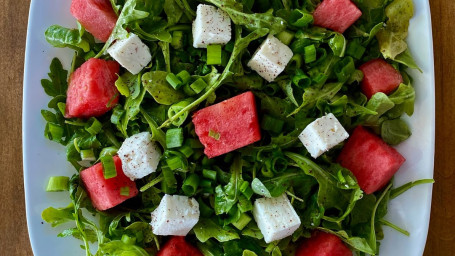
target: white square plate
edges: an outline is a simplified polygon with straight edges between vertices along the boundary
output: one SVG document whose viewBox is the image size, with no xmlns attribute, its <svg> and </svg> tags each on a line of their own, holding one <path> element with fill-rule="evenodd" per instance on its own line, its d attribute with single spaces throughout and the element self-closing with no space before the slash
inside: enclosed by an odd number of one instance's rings
<svg viewBox="0 0 455 256">
<path fill-rule="evenodd" d="M 69 204 L 68 193 L 45 193 L 45 186 L 50 176 L 59 175 L 71 176 L 75 170 L 66 160 L 64 147 L 43 138 L 45 123 L 40 113 L 41 109 L 46 108 L 49 98 L 44 92 L 40 84 L 41 79 L 46 78 L 52 58 L 57 57 L 63 62 L 65 68 L 69 69 L 72 56 L 72 50 L 53 48 L 44 39 L 44 32 L 49 25 L 58 24 L 69 27 L 76 27 L 76 22 L 69 12 L 70 0 L 33 0 L 31 4 L 27 36 L 23 94 L 23 147 L 24 181 L 28 228 L 32 247 L 35 256 L 75 256 L 84 254 L 79 241 L 73 238 L 58 238 L 57 234 L 64 228 L 53 228 L 41 220 L 41 212 L 49 206 L 60 207 Z M 424 73 L 413 70 L 410 73 L 415 80 L 414 85 L 417 93 L 415 113 L 408 121 L 413 132 L 412 137 L 397 148 L 408 159 L 394 178 L 397 186 L 413 180 L 433 177 L 435 105 L 434 92 L 434 71 L 431 24 L 429 4 L 427 0 L 414 0 L 415 14 L 410 25 L 408 42 L 412 53 Z M 428 230 L 431 202 L 432 185 L 421 185 L 391 201 L 386 219 L 409 231 L 412 235 L 408 237 L 385 227 L 385 238 L 381 243 L 380 256 L 419 256 L 423 254 Z"/>
</svg>

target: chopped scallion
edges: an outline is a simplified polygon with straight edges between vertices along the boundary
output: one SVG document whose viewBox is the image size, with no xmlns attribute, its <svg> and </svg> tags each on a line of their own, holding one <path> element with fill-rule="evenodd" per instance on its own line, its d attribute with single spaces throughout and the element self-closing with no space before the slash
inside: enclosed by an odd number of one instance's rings
<svg viewBox="0 0 455 256">
<path fill-rule="evenodd" d="M 217 132 L 211 129 L 210 128 L 209 133 L 208 135 L 214 139 L 217 140 L 221 139 L 220 138 L 220 134 Z"/>
<path fill-rule="evenodd" d="M 357 40 L 354 40 L 349 42 L 346 48 L 346 54 L 349 56 L 351 56 L 356 59 L 361 59 L 366 50 L 366 48 L 361 45 Z"/>
<path fill-rule="evenodd" d="M 304 57 L 305 63 L 310 63 L 316 61 L 317 57 L 317 55 L 316 48 L 314 44 L 304 47 Z"/>
<path fill-rule="evenodd" d="M 168 73 L 166 77 L 166 81 L 175 89 L 177 90 L 178 89 L 183 85 L 183 83 L 180 79 L 180 78 L 176 76 L 176 75 L 172 73 Z"/>
<path fill-rule="evenodd" d="M 184 156 L 185 154 L 185 157 L 189 158 L 194 152 L 194 151 L 189 145 L 185 144 L 178 149 Z"/>
<path fill-rule="evenodd" d="M 136 237 L 131 237 L 125 234 L 123 234 L 121 240 L 124 243 L 130 245 L 134 245 L 136 242 Z"/>
<path fill-rule="evenodd" d="M 175 49 L 181 49 L 183 46 L 183 32 L 181 31 L 173 31 L 172 36 L 171 46 Z"/>
<path fill-rule="evenodd" d="M 222 62 L 222 49 L 221 45 L 208 45 L 207 48 L 207 64 L 210 65 L 220 65 Z"/>
<path fill-rule="evenodd" d="M 276 35 L 278 36 L 277 37 L 283 44 L 288 45 L 289 45 L 294 37 L 294 33 L 287 30 L 285 30 Z"/>
<path fill-rule="evenodd" d="M 80 152 L 81 160 L 86 161 L 95 161 L 96 159 L 93 149 L 84 149 L 86 150 L 81 150 Z"/>
<path fill-rule="evenodd" d="M 184 137 L 183 134 L 183 129 L 181 128 L 175 128 L 171 129 L 168 129 L 166 132 L 166 146 L 169 148 L 174 148 L 181 147 L 183 144 Z"/>
<path fill-rule="evenodd" d="M 112 156 L 108 155 L 101 157 L 101 161 L 103 168 L 103 175 L 105 179 L 108 179 L 113 178 L 117 176 L 117 172 L 115 164 Z"/>
<path fill-rule="evenodd" d="M 194 174 L 190 174 L 184 181 L 182 187 L 183 192 L 188 196 L 191 196 L 195 194 L 197 189 L 199 185 L 199 176 L 193 173 Z"/>
<path fill-rule="evenodd" d="M 197 94 L 198 94 L 204 90 L 207 86 L 207 85 L 203 79 L 201 78 L 198 79 L 190 85 L 191 89 Z"/>
<path fill-rule="evenodd" d="M 63 176 L 51 176 L 49 180 L 46 189 L 47 192 L 54 192 L 67 191 L 69 187 L 69 177 Z"/>
<path fill-rule="evenodd" d="M 91 134 L 91 135 L 95 135 L 99 133 L 100 132 L 102 128 L 102 124 L 96 118 L 92 117 L 93 118 L 90 118 L 85 126 L 85 130 Z"/>
<path fill-rule="evenodd" d="M 129 196 L 130 192 L 130 188 L 127 186 L 123 187 L 121 187 L 120 190 L 120 195 L 125 196 Z"/>
<path fill-rule="evenodd" d="M 252 219 L 248 214 L 244 213 L 242 213 L 237 221 L 232 223 L 237 229 L 242 230 Z"/>
<path fill-rule="evenodd" d="M 170 170 L 174 170 L 181 169 L 184 167 L 184 164 L 181 158 L 177 156 L 175 156 L 166 159 L 166 162 Z"/>
<path fill-rule="evenodd" d="M 191 77 L 191 76 L 188 71 L 184 70 L 183 70 L 177 74 L 177 77 L 181 80 L 183 84 L 187 84 L 190 81 Z"/>
<path fill-rule="evenodd" d="M 203 169 L 203 177 L 208 179 L 216 181 L 217 173 L 216 171 L 211 170 L 207 169 Z"/>
</svg>

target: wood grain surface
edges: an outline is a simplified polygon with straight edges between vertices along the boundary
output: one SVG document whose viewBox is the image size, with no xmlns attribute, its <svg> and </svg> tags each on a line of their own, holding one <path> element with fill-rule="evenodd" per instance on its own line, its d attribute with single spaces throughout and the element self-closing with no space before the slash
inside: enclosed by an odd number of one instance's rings
<svg viewBox="0 0 455 256">
<path fill-rule="evenodd" d="M 33 255 L 29 241 L 26 223 L 23 184 L 21 134 L 21 117 L 23 68 L 27 23 L 30 0 L 0 0 L 0 57 L 0 86 L 1 90 L 0 109 L 0 184 L 0 255 L 9 256 L 28 256 Z M 454 137 L 455 125 L 455 32 L 452 18 L 455 14 L 455 0 L 430 0 L 432 14 L 436 78 L 436 140 L 435 173 L 436 184 L 434 186 L 432 211 L 429 235 L 424 256 L 448 256 L 455 255 L 455 194 L 455 166 L 455 141 Z"/>
</svg>

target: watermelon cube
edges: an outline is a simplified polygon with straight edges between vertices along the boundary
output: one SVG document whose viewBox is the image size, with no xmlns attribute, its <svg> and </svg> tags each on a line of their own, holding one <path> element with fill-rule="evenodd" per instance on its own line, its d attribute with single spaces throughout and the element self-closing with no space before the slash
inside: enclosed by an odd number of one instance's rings
<svg viewBox="0 0 455 256">
<path fill-rule="evenodd" d="M 101 41 L 106 42 L 115 26 L 117 20 L 117 16 L 114 11 L 109 0 L 72 0 L 70 10 L 71 14 L 82 24 L 82 26 L 96 38 Z"/>
<path fill-rule="evenodd" d="M 65 116 L 68 118 L 76 117 L 81 118 L 86 118 L 103 115 L 117 104 L 118 100 L 118 91 L 115 84 L 119 70 L 119 64 L 114 61 L 107 61 L 94 58 L 90 59 L 73 72 L 70 77 L 67 95 Z"/>
<path fill-rule="evenodd" d="M 104 179 L 102 163 L 99 163 L 91 167 L 80 172 L 80 176 L 94 207 L 101 211 L 106 210 L 118 205 L 128 199 L 137 195 L 138 191 L 135 182 L 131 180 L 123 173 L 121 159 L 117 156 L 113 157 L 117 172 L 117 176 L 112 178 Z M 121 189 L 127 187 L 129 191 L 128 197 L 120 193 Z"/>
<path fill-rule="evenodd" d="M 157 256 L 203 256 L 203 254 L 195 247 L 186 241 L 184 236 L 172 236 L 165 244 L 158 253 Z"/>
<path fill-rule="evenodd" d="M 335 235 L 323 232 L 317 231 L 312 234 L 311 238 L 305 240 L 298 248 L 295 255 L 298 256 L 352 256 L 353 254 L 351 250 Z"/>
<path fill-rule="evenodd" d="M 402 82 L 403 84 L 403 79 L 399 71 L 398 71 L 391 65 L 385 61 L 381 59 L 374 59 L 360 66 L 359 69 L 363 72 L 364 76 L 361 86 L 361 90 L 367 97 L 369 100 L 376 92 L 382 92 L 388 94 L 395 90 Z"/>
<path fill-rule="evenodd" d="M 239 95 L 214 105 L 207 107 L 196 112 L 193 116 L 193 122 L 195 126 L 195 131 L 201 142 L 205 147 L 204 153 L 210 158 L 218 156 L 245 146 L 260 140 L 260 129 L 254 96 L 252 92 L 246 92 Z"/>
<path fill-rule="evenodd" d="M 316 9 L 313 14 L 314 20 L 314 25 L 330 29 L 340 33 L 344 33 L 346 29 L 347 29 L 353 24 L 361 17 L 362 13 L 357 7 L 351 0 L 324 0 Z"/>
<path fill-rule="evenodd" d="M 349 139 L 344 146 L 338 158 L 338 162 L 344 167 L 350 170 L 355 176 L 361 188 L 366 194 L 370 194 L 380 189 L 389 182 L 389 181 L 405 161 L 404 157 L 392 147 L 387 144 L 380 138 L 362 126 L 358 126 L 354 131 Z"/>
</svg>

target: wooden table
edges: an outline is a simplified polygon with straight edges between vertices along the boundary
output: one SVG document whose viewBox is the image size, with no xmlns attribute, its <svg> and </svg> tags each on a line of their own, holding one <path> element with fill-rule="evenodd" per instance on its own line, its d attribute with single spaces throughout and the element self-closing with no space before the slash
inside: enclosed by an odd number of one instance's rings
<svg viewBox="0 0 455 256">
<path fill-rule="evenodd" d="M 21 130 L 21 117 L 23 66 L 29 1 L 7 0 L 0 0 L 0 63 L 0 86 L 1 90 L 0 107 L 0 119 L 2 123 L 0 129 L 0 255 L 11 256 L 27 256 L 32 255 L 26 225 L 22 169 Z M 452 19 L 455 14 L 455 0 L 430 0 L 432 12 L 436 78 L 436 127 L 435 184 L 433 193 L 433 204 L 429 236 L 425 252 L 425 256 L 445 256 L 454 255 L 455 247 L 455 181 L 454 168 L 455 160 L 455 141 L 454 137 L 455 127 L 455 32 Z"/>
</svg>

